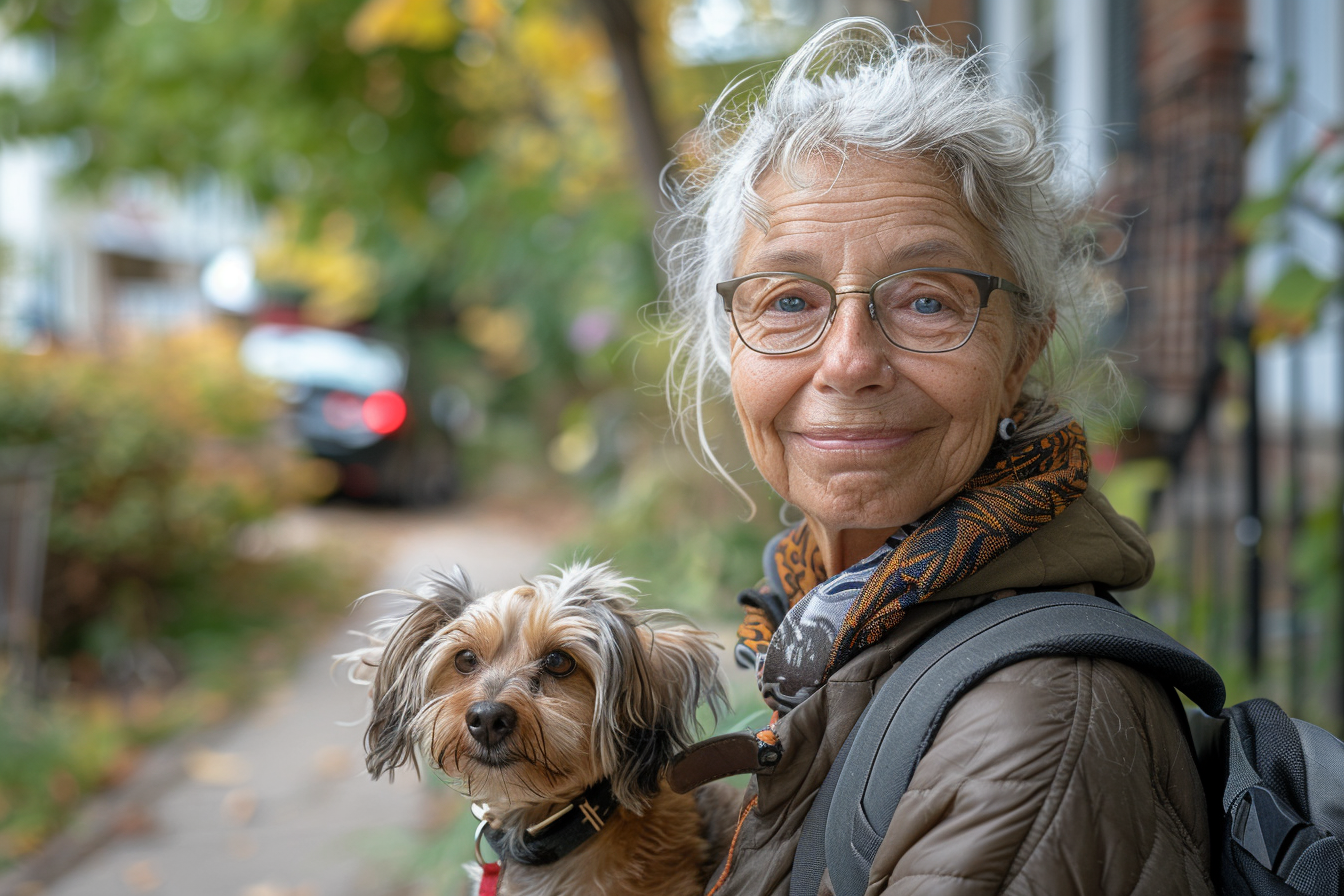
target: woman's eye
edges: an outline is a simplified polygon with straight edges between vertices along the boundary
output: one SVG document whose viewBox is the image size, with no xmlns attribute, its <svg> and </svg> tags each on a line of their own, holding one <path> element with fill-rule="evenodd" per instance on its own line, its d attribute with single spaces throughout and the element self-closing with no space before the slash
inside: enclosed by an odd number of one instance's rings
<svg viewBox="0 0 1344 896">
<path fill-rule="evenodd" d="M 470 650 L 462 650 L 455 655 L 454 664 L 457 670 L 463 674 L 469 674 L 474 671 L 478 664 L 478 660 L 475 654 Z"/>
<path fill-rule="evenodd" d="M 783 297 L 775 301 L 775 307 L 780 311 L 788 313 L 798 313 L 806 310 L 808 306 L 806 300 L 800 297 L 791 295 Z"/>
<path fill-rule="evenodd" d="M 562 651 L 553 651 L 544 658 L 542 664 L 544 671 L 557 678 L 564 677 L 573 672 L 576 667 L 575 660 L 568 654 Z"/>
<path fill-rule="evenodd" d="M 912 303 L 912 307 L 916 313 L 926 315 L 936 314 L 944 310 L 944 304 L 936 299 L 929 297 L 922 297 L 915 299 Z"/>
</svg>

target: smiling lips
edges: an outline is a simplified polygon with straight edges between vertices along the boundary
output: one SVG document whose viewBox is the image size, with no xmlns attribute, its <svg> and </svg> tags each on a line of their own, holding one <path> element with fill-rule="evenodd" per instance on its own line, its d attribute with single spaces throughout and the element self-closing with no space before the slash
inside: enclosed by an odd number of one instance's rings
<svg viewBox="0 0 1344 896">
<path fill-rule="evenodd" d="M 806 432 L 794 432 L 796 436 L 807 445 L 815 449 L 825 451 L 881 451 L 890 450 L 903 446 L 914 436 L 914 432 L 909 430 L 890 429 L 880 430 L 858 429 L 825 429 Z"/>
</svg>

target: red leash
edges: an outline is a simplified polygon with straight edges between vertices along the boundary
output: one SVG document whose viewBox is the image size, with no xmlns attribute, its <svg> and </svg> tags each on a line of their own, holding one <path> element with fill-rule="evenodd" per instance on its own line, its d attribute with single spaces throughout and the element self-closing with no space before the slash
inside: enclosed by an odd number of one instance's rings
<svg viewBox="0 0 1344 896">
<path fill-rule="evenodd" d="M 482 870 L 482 875 L 478 891 L 478 896 L 497 896 L 498 884 L 501 871 L 501 862 L 486 862 L 481 851 L 481 840 L 488 823 L 484 817 L 484 805 L 478 811 L 478 804 L 473 804 L 472 809 L 474 814 L 480 821 L 475 834 L 474 843 L 475 857 Z"/>
<path fill-rule="evenodd" d="M 478 896 L 497 896 L 497 890 L 500 871 L 500 864 L 496 861 L 495 862 L 481 863 L 482 875 L 478 892 Z"/>
</svg>

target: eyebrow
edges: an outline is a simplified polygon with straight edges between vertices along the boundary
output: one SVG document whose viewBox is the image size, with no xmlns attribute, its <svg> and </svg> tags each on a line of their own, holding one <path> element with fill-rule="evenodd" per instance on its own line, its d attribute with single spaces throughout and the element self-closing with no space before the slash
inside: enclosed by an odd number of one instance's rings
<svg viewBox="0 0 1344 896">
<path fill-rule="evenodd" d="M 940 239 L 930 239 L 898 248 L 885 256 L 885 275 L 922 266 L 939 266 L 945 264 L 949 266 L 968 267 L 974 265 L 967 250 L 958 244 Z M 804 273 L 819 271 L 823 265 L 821 257 L 809 251 L 782 247 L 766 250 L 753 257 L 751 267 L 752 271 L 798 271 Z"/>
<path fill-rule="evenodd" d="M 820 270 L 822 263 L 820 256 L 807 251 L 782 247 L 774 249 L 769 249 L 754 257 L 752 261 L 752 269 L 758 271 L 775 270 L 807 272 Z"/>
<path fill-rule="evenodd" d="M 921 266 L 947 264 L 951 266 L 968 267 L 973 266 L 973 261 L 969 252 L 958 244 L 939 239 L 931 239 L 899 248 L 888 254 L 885 260 L 889 272 L 895 272 Z"/>
</svg>

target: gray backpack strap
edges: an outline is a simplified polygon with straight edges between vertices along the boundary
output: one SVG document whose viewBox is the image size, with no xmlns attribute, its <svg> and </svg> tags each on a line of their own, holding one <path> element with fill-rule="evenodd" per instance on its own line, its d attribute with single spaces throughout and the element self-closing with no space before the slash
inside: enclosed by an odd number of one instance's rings
<svg viewBox="0 0 1344 896">
<path fill-rule="evenodd" d="M 826 867 L 825 846 L 826 825 L 835 790 L 841 773 L 855 738 L 867 713 L 866 709 L 845 740 L 837 754 L 804 819 L 798 844 L 795 852 L 790 879 L 789 896 L 817 896 Z"/>
<path fill-rule="evenodd" d="M 860 896 L 866 889 L 873 860 L 920 758 L 931 744 L 949 707 L 988 674 L 1028 658 L 1069 655 L 1117 660 L 1183 692 L 1210 715 L 1217 715 L 1226 699 L 1222 681 L 1210 665 L 1163 632 L 1103 598 L 1067 592 L 1043 592 L 1015 596 L 992 602 L 960 617 L 931 636 L 907 657 L 873 698 L 851 737 L 847 753 L 836 759 L 840 772 L 825 813 L 824 861 L 836 896 Z M 798 851 L 814 850 L 812 814 L 808 813 Z M 791 895 L 815 896 L 817 886 L 805 891 L 791 886 Z"/>
</svg>

